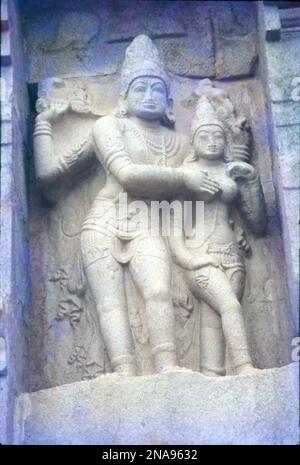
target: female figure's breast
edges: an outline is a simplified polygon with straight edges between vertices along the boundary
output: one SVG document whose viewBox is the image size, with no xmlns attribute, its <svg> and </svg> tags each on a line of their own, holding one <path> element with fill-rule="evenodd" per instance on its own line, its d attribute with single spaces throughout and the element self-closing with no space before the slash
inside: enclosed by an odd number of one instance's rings
<svg viewBox="0 0 300 465">
<path fill-rule="evenodd" d="M 203 244 L 209 242 L 228 243 L 234 240 L 234 235 L 231 227 L 229 223 L 229 219 L 231 208 L 231 204 L 234 200 L 238 192 L 237 184 L 228 176 L 223 171 L 210 172 L 204 169 L 210 177 L 220 184 L 221 192 L 216 197 L 203 203 L 203 215 L 193 215 L 193 224 L 194 230 L 190 236 L 185 238 L 189 239 L 189 247 L 199 247 L 199 244 Z M 198 196 L 197 200 L 201 200 Z"/>
<path fill-rule="evenodd" d="M 220 185 L 221 191 L 220 200 L 225 203 L 231 203 L 235 198 L 238 192 L 238 188 L 236 182 L 232 180 L 229 176 L 225 175 L 221 176 L 216 179 L 216 180 Z"/>
</svg>

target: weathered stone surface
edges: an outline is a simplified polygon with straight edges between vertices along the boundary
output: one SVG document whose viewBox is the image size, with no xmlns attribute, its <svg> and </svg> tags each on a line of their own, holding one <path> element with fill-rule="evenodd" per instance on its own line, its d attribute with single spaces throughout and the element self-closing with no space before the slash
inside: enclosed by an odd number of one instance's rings
<svg viewBox="0 0 300 465">
<path fill-rule="evenodd" d="M 166 38 L 158 42 L 158 46 L 164 59 L 167 69 L 172 72 L 181 76 L 198 77 L 211 77 L 215 75 L 215 56 L 211 18 L 214 13 L 211 10 L 212 6 L 196 2 L 189 4 L 189 8 L 183 5 L 181 8 L 181 18 L 185 25 L 185 29 L 188 33 L 186 37 L 180 38 Z"/>
<path fill-rule="evenodd" d="M 288 263 L 288 268 L 287 272 L 288 276 L 288 283 L 290 290 L 290 297 L 294 310 L 295 327 L 297 328 L 299 324 L 298 316 L 299 288 L 299 222 L 300 200 L 300 188 L 284 188 L 282 194 L 282 218 L 284 227 L 283 232 L 284 243 L 286 259 Z"/>
<path fill-rule="evenodd" d="M 34 304 L 30 313 L 30 340 L 35 341 L 30 346 L 30 375 L 31 389 L 35 390 L 82 379 L 83 374 L 80 368 L 76 370 L 76 363 L 68 364 L 72 348 L 71 307 L 63 320 L 56 320 L 57 312 L 61 301 L 60 288 L 64 281 L 60 269 L 68 273 L 72 262 L 70 258 L 79 245 L 76 238 L 89 207 L 91 199 L 95 196 L 100 186 L 100 179 L 83 178 L 77 187 L 64 182 L 65 192 L 70 191 L 62 197 L 58 205 L 50 208 L 40 204 L 37 190 L 33 189 L 30 229 L 30 237 L 32 274 L 35 278 L 33 284 L 33 298 Z M 273 224 L 268 231 L 269 237 L 257 240 L 247 234 L 253 250 L 251 258 L 246 261 L 247 277 L 243 303 L 251 352 L 255 366 L 263 368 L 278 366 L 289 361 L 290 347 L 288 302 L 285 294 L 283 277 L 285 272 L 281 269 L 282 256 L 279 252 L 279 228 Z M 271 167 L 267 134 L 267 126 L 263 106 L 263 97 L 255 84 L 251 81 L 244 81 L 238 84 L 223 83 L 217 86 L 228 90 L 236 109 L 243 108 L 243 112 L 250 118 L 256 147 L 253 156 L 254 163 L 262 177 L 269 215 L 277 213 L 274 196 L 274 187 L 270 177 Z M 118 93 L 118 77 L 110 77 L 75 79 L 65 79 L 65 87 L 61 84 L 52 96 L 54 100 L 74 99 L 75 90 L 86 89 L 94 116 L 110 113 L 117 103 Z M 93 119 L 71 113 L 55 127 L 54 140 L 62 155 L 81 142 L 90 130 Z M 175 77 L 172 80 L 172 96 L 189 97 L 191 90 L 196 88 L 198 80 Z M 189 131 L 191 118 L 196 106 L 184 108 L 175 98 L 175 114 L 177 118 L 177 128 Z M 194 366 L 198 369 L 199 352 L 194 345 L 190 345 L 193 358 L 189 354 L 188 367 Z M 197 321 L 199 315 L 196 310 L 186 326 L 190 329 L 199 327 Z M 179 343 L 182 352 L 187 345 Z M 30 171 L 33 177 L 34 171 L 33 165 Z M 34 189 L 34 180 L 29 185 Z M 199 97 L 195 94 L 195 104 Z M 38 97 L 43 96 L 39 90 Z M 153 42 L 159 43 L 161 39 Z"/>
<path fill-rule="evenodd" d="M 103 37 L 106 42 L 130 42 L 136 36 L 140 34 L 146 34 L 152 38 L 167 37 L 178 37 L 188 35 L 182 20 L 181 12 L 181 6 L 182 2 L 177 2 L 172 4 L 168 2 L 154 2 L 148 1 L 146 2 L 136 2 L 134 11 L 124 4 L 116 7 L 108 5 L 107 9 L 101 12 L 102 21 Z"/>
<path fill-rule="evenodd" d="M 47 76 L 68 76 L 94 74 L 110 74 L 114 73 L 122 60 L 126 46 L 137 34 L 147 34 L 152 38 L 157 40 L 158 47 L 164 52 L 167 68 L 174 73 L 202 77 L 214 75 L 214 54 L 211 27 L 208 7 L 195 4 L 188 7 L 184 2 L 169 3 L 165 2 L 150 2 L 137 3 L 134 13 L 123 5 L 112 5 L 104 2 L 100 8 L 91 8 L 87 5 L 85 10 L 77 13 L 62 12 L 62 15 L 53 9 L 47 10 L 40 14 L 36 11 L 25 18 L 25 34 L 27 38 L 26 43 L 30 58 L 28 69 L 30 82 L 36 82 Z M 35 37 L 40 37 L 38 42 Z"/>
<path fill-rule="evenodd" d="M 299 111 L 300 69 L 299 60 L 294 58 L 299 56 L 299 30 L 282 29 L 280 40 L 271 42 L 265 41 L 266 29 L 266 17 L 269 13 L 269 1 L 258 5 L 258 30 L 260 41 L 260 73 L 266 93 L 270 97 L 269 110 L 269 124 L 271 128 L 272 144 L 274 148 L 273 159 L 274 173 L 280 212 L 286 266 L 288 278 L 287 282 L 290 293 L 290 299 L 295 328 L 299 328 L 299 306 L 298 302 L 299 280 L 298 252 L 299 230 L 299 206 L 298 173 L 294 172 L 292 166 L 297 169 L 297 159 L 299 155 L 296 148 L 299 144 Z M 284 2 L 273 2 L 276 7 Z M 287 8 L 289 2 L 285 2 Z"/>
<path fill-rule="evenodd" d="M 201 37 L 196 35 L 185 38 L 174 38 L 164 39 L 157 41 L 157 44 L 165 61 L 167 70 L 180 76 L 203 78 L 206 77 L 213 77 L 215 74 L 214 53 L 212 43 L 211 44 L 207 41 L 201 41 Z"/>
<path fill-rule="evenodd" d="M 167 69 L 175 74 L 199 78 L 215 76 L 215 60 L 217 68 L 217 78 L 222 78 L 254 75 L 256 56 L 255 39 L 253 35 L 255 28 L 255 9 L 251 2 L 222 2 L 222 9 L 219 2 L 157 2 L 149 1 L 138 3 L 133 11 L 121 2 L 113 3 L 105 2 L 96 7 L 86 2 L 70 13 L 66 7 L 60 12 L 58 8 L 30 9 L 24 19 L 26 45 L 30 59 L 28 64 L 29 82 L 36 82 L 48 76 L 73 76 L 93 74 L 108 74 L 115 73 L 120 64 L 124 51 L 123 45 L 129 43 L 137 34 L 146 34 L 157 41 L 157 45 L 163 53 Z"/>
<path fill-rule="evenodd" d="M 86 8 L 75 13 L 62 12 L 62 15 L 55 10 L 43 10 L 43 14 L 33 13 L 25 18 L 25 30 L 27 49 L 30 55 L 29 70 L 29 81 L 35 82 L 46 76 L 53 75 L 67 76 L 94 73 L 101 74 L 114 73 L 120 63 L 125 48 L 113 46 L 122 43 L 127 43 L 138 34 L 145 33 L 154 39 L 159 39 L 156 44 L 163 53 L 168 70 L 180 75 L 196 77 L 211 77 L 215 75 L 214 40 L 211 25 L 213 19 L 217 18 L 216 34 L 217 38 L 217 61 L 219 69 L 219 77 L 246 75 L 252 72 L 251 68 L 255 53 L 251 33 L 254 27 L 253 7 L 248 5 L 242 8 L 231 2 L 220 10 L 218 3 L 212 2 L 206 4 L 179 2 L 171 4 L 164 2 L 145 2 L 138 4 L 133 16 L 131 10 L 121 5 L 112 6 L 104 3 L 101 8 Z M 233 49 L 239 50 L 238 55 L 243 58 L 239 64 Z M 222 59 L 224 70 L 220 68 Z M 230 64 L 233 56 L 234 61 Z"/>
<path fill-rule="evenodd" d="M 5 31 L 1 31 L 1 66 L 9 66 L 11 63 L 11 55 L 10 36 L 10 31 L 8 30 L 3 30 Z"/>
<path fill-rule="evenodd" d="M 300 126 L 300 120 L 299 103 L 287 98 L 288 99 L 276 102 L 274 100 L 272 108 L 273 110 L 273 115 L 274 121 L 277 127 L 288 127 L 292 128 L 294 126 L 295 137 L 298 135 L 297 126 Z M 290 90 L 292 97 L 292 91 L 294 88 L 290 79 L 286 83 L 286 91 Z M 298 88 L 300 85 L 300 77 L 299 81 Z"/>
<path fill-rule="evenodd" d="M 26 389 L 24 381 L 24 366 L 26 362 L 24 319 L 25 310 L 28 300 L 28 288 L 26 225 L 27 200 L 25 192 L 24 151 L 27 141 L 26 119 L 28 115 L 28 104 L 24 68 L 23 41 L 20 25 L 20 19 L 17 2 L 3 0 L 1 4 L 1 25 L 4 25 L 5 37 L 6 56 L 12 58 L 1 63 L 1 82 L 1 110 L 2 127 L 1 136 L 1 196 L 0 273 L 0 281 L 1 285 L 0 294 L 0 347 L 0 443 L 11 443 L 12 423 L 12 406 L 16 395 Z"/>
<path fill-rule="evenodd" d="M 47 77 L 56 76 L 68 76 L 102 74 L 112 74 L 116 72 L 119 61 L 119 47 L 104 43 L 101 34 L 102 21 L 99 16 L 100 12 L 94 9 L 83 11 L 79 8 L 78 12 L 61 12 L 50 9 L 39 15 L 39 10 L 33 10 L 24 22 L 24 28 L 27 39 L 26 48 L 30 56 L 27 63 L 29 82 L 36 82 Z M 39 37 L 38 42 L 35 37 Z"/>
<path fill-rule="evenodd" d="M 0 418 L 0 440 L 1 444 L 7 443 L 8 431 L 8 422 L 12 417 L 11 405 L 9 403 L 9 396 L 7 380 L 5 376 L 0 376 L 0 413 L 1 411 Z"/>
<path fill-rule="evenodd" d="M 266 42 L 266 49 L 269 68 L 269 78 L 268 83 L 272 100 L 272 114 L 275 125 L 274 136 L 276 151 L 275 165 L 277 168 L 279 196 L 280 200 L 285 254 L 287 262 L 288 283 L 295 327 L 298 327 L 298 316 L 299 288 L 298 284 L 299 262 L 298 252 L 299 248 L 299 169 L 300 137 L 300 123 L 299 102 L 296 101 L 299 84 L 298 78 L 300 71 L 298 60 L 294 59 L 296 48 L 297 38 L 284 34 L 279 42 Z"/>
<path fill-rule="evenodd" d="M 283 9 L 279 10 L 281 25 L 282 28 L 290 29 L 293 28 L 298 28 L 300 25 L 300 4 L 298 1 L 298 5 L 296 1 L 295 8 Z"/>
<path fill-rule="evenodd" d="M 285 33 L 279 42 L 267 42 L 267 55 L 269 75 L 268 76 L 272 100 L 275 102 L 290 100 L 290 105 L 291 103 L 292 95 L 294 87 L 293 82 L 294 78 L 300 75 L 300 61 L 296 58 L 299 54 L 299 39 L 296 34 L 291 34 Z"/>
<path fill-rule="evenodd" d="M 172 373 L 160 375 L 131 378 L 119 378 L 112 374 L 90 381 L 76 383 L 20 396 L 16 408 L 15 442 L 19 444 L 100 444 L 121 445 L 135 444 L 160 445 L 229 444 L 298 444 L 298 364 L 292 364 L 281 368 L 265 370 L 253 375 L 235 377 L 207 378 L 198 373 Z"/>
<path fill-rule="evenodd" d="M 251 76 L 255 74 L 257 58 L 255 27 L 255 16 L 253 6 L 250 2 L 222 2 L 222 8 L 216 8 L 215 14 L 212 18 L 214 29 L 214 37 L 216 48 L 216 79 L 222 79 L 236 77 Z"/>
<path fill-rule="evenodd" d="M 254 76 L 256 59 L 255 6 L 249 2 L 175 2 L 138 2 L 136 10 L 123 0 L 97 2 L 90 0 L 45 1 L 41 6 L 36 0 L 22 1 L 28 72 L 28 80 L 23 71 L 22 36 L 14 33 L 6 42 L 13 59 L 13 67 L 5 66 L 10 75 L 4 128 L 12 125 L 5 142 L 1 176 L 1 209 L 5 214 L 1 230 L 1 262 L 6 312 L 0 322 L 0 335 L 7 345 L 7 365 L 19 367 L 8 371 L 8 377 L 0 379 L 1 428 L 9 433 L 14 393 L 80 381 L 117 368 L 120 361 L 113 354 L 132 331 L 136 345 L 129 360 L 137 359 L 137 373 L 145 375 L 161 370 L 161 345 L 155 346 L 153 335 L 165 331 L 163 314 L 156 319 L 155 331 L 147 332 L 152 320 L 165 306 L 152 302 L 155 311 L 142 312 L 145 303 L 133 297 L 140 273 L 131 276 L 132 270 L 121 260 L 128 259 L 124 251 L 116 253 L 121 262 L 122 278 L 111 292 L 116 281 L 114 264 L 94 271 L 95 289 L 104 289 L 92 303 L 92 294 L 74 296 L 66 285 L 74 268 L 73 255 L 80 250 L 80 229 L 93 200 L 105 182 L 101 161 L 96 170 L 95 148 L 88 137 L 97 117 L 110 114 L 115 123 L 120 115 L 126 124 L 126 98 L 122 100 L 117 89 L 120 67 L 128 42 L 139 33 L 149 34 L 159 49 L 171 74 L 172 96 L 175 100 L 176 136 L 181 129 L 188 135 L 193 111 L 199 96 L 195 92 L 199 77 L 214 76 L 223 81 L 218 88 L 209 90 L 230 114 L 231 101 L 224 102 L 224 90 L 228 90 L 233 104 L 249 121 L 253 135 L 251 166 L 235 166 L 235 176 L 253 177 L 253 173 L 260 173 L 264 193 L 251 197 L 262 206 L 265 195 L 269 220 L 267 236 L 257 239 L 249 226 L 246 239 L 253 251 L 245 261 L 247 278 L 242 303 L 247 331 L 243 333 L 230 321 L 226 332 L 219 319 L 204 325 L 202 296 L 183 286 L 182 274 L 177 276 L 178 266 L 172 263 L 172 297 L 176 318 L 176 327 L 166 351 L 173 365 L 177 356 L 180 365 L 202 370 L 204 347 L 226 347 L 220 337 L 215 344 L 199 346 L 205 328 L 226 338 L 227 348 L 235 339 L 249 339 L 249 355 L 256 367 L 282 366 L 290 361 L 290 340 L 293 333 L 287 290 L 289 284 L 291 301 L 297 301 L 295 289 L 298 217 L 295 213 L 299 183 L 295 171 L 298 146 L 293 130 L 300 121 L 297 104 L 291 104 L 295 65 L 288 61 L 287 72 L 280 70 L 282 53 L 298 52 L 295 31 L 284 35 L 281 48 L 275 50 L 276 65 L 266 74 L 275 85 L 278 99 L 284 101 L 272 106 L 275 125 L 268 131 L 260 73 L 253 79 L 236 79 Z M 157 376 L 133 380 L 101 377 L 93 384 L 86 404 L 81 389 L 75 384 L 54 392 L 53 429 L 59 421 L 58 405 L 67 397 L 65 428 L 69 435 L 81 406 L 90 424 L 85 425 L 84 435 L 96 443 L 97 438 L 88 429 L 94 422 L 102 440 L 133 441 L 138 417 L 145 413 L 142 395 L 145 387 L 147 405 L 153 404 L 147 428 L 139 436 L 151 442 L 191 441 L 187 432 L 192 430 L 192 441 L 213 442 L 211 424 L 224 423 L 216 427 L 219 443 L 260 441 L 287 443 L 297 430 L 290 420 L 291 433 L 285 436 L 281 429 L 295 405 L 290 390 L 286 395 L 287 406 L 282 399 L 290 371 L 287 367 L 244 378 L 205 380 L 197 373 Z M 35 169 L 58 160 L 70 170 L 47 203 L 35 185 L 33 164 L 28 168 L 30 196 L 30 226 L 27 230 L 27 195 L 25 186 L 24 147 L 30 156 L 31 142 L 26 136 L 28 130 L 26 80 L 31 83 L 32 109 L 36 85 L 43 77 L 66 76 L 64 93 L 51 96 L 36 127 Z M 130 126 L 125 140 L 139 165 L 165 162 L 176 144 L 165 144 L 166 128 L 159 128 L 157 133 L 136 127 L 130 135 Z M 127 293 L 130 330 L 123 339 L 115 337 L 123 326 L 98 324 L 95 302 L 101 317 L 103 294 L 108 290 L 107 309 L 116 309 L 113 300 L 124 287 Z M 42 408 L 37 405 L 43 393 L 32 394 L 32 415 L 28 413 L 29 402 L 19 401 L 25 423 L 25 442 L 35 438 L 40 425 L 44 439 L 52 441 L 39 414 L 53 411 L 48 396 Z M 140 283 L 140 291 L 149 290 L 149 303 L 155 293 L 170 297 L 169 284 L 157 290 L 168 274 L 150 265 Z M 122 393 L 128 401 L 129 421 L 117 431 L 107 420 L 111 416 L 115 420 Z M 227 225 L 227 240 L 236 239 L 230 224 L 216 214 L 214 228 L 222 242 Z M 87 260 L 104 243 L 90 236 L 85 243 L 87 249 L 78 257 Z M 245 352 L 237 343 L 234 357 L 226 357 L 227 376 L 239 368 L 238 357 Z M 283 205 L 281 215 L 287 271 L 285 267 L 275 190 Z M 250 147 L 236 143 L 235 155 L 250 161 Z M 97 136 L 104 144 L 113 140 L 118 131 L 112 131 L 112 139 L 105 137 L 113 127 L 108 123 Z M 96 419 L 91 412 L 100 395 L 97 386 L 102 389 L 104 406 L 103 418 L 96 407 Z M 209 277 L 194 275 L 204 287 L 221 271 L 213 270 Z M 269 133 L 275 129 L 277 146 L 271 161 Z M 167 111 L 156 121 L 174 121 L 170 102 Z M 203 264 L 203 256 L 194 254 L 181 262 L 183 268 L 195 259 Z M 219 157 L 228 142 L 228 138 L 219 134 Z M 23 278 L 31 274 L 32 285 L 31 304 L 28 313 L 29 283 Z M 176 178 L 172 170 L 163 182 L 163 190 Z M 30 366 L 27 370 L 25 337 L 30 345 Z M 144 73 L 140 78 L 147 80 L 143 93 L 150 89 L 151 77 Z M 251 206 L 244 213 L 246 220 L 259 209 Z M 246 135 L 237 124 L 234 139 Z M 94 158 L 89 170 L 80 162 L 90 160 L 91 152 Z M 223 310 L 233 299 L 227 301 L 230 288 L 220 306 Z M 8 17 L 4 18 L 5 37 L 9 38 Z M 148 50 L 139 56 L 141 62 L 152 55 Z M 56 442 L 63 438 L 63 429 L 57 429 Z M 109 404 L 107 382 L 114 391 Z M 28 257 L 27 245 L 28 231 L 32 254 Z M 236 287 L 243 288 L 245 280 L 240 276 Z M 158 404 L 150 397 L 157 387 Z M 210 135 L 217 137 L 210 118 Z M 236 227 L 244 227 L 243 219 L 237 218 Z M 242 265 L 232 253 L 232 257 L 241 272 Z M 272 180 L 272 162 L 278 177 Z M 156 84 L 164 93 L 166 89 L 159 80 Z M 246 432 L 245 424 L 250 415 L 250 429 Z M 217 282 L 215 297 L 223 289 Z M 52 175 L 61 177 L 54 164 Z M 223 197 L 218 208 L 227 208 Z M 110 331 L 114 344 L 106 342 Z M 123 126 L 118 140 L 124 142 Z M 172 157 L 170 167 L 179 168 Z M 219 361 L 212 368 L 225 368 Z M 101 157 L 110 153 L 101 148 Z M 136 393 L 137 407 L 131 396 Z M 258 177 L 252 185 L 260 186 Z M 9 434 L 0 441 L 10 441 Z M 128 437 L 122 428 L 128 426 Z M 75 429 L 79 441 L 81 432 Z M 151 244 L 144 249 L 151 252 Z"/>
<path fill-rule="evenodd" d="M 164 59 L 167 69 L 175 74 L 192 77 L 211 77 L 215 75 L 215 66 L 214 62 L 215 58 L 213 39 L 213 35 L 210 17 L 211 11 L 203 5 L 195 3 L 194 7 L 187 10 L 187 13 L 182 15 L 185 22 L 188 33 L 187 37 L 179 38 L 166 38 L 158 42 L 158 46 Z"/>
<path fill-rule="evenodd" d="M 266 40 L 271 41 L 279 40 L 281 35 L 281 25 L 278 7 L 275 5 L 266 5 L 265 12 L 264 23 L 265 21 L 265 36 Z"/>
<path fill-rule="evenodd" d="M 223 79 L 233 77 L 237 77 L 254 76 L 257 62 L 257 53 L 254 34 L 251 33 L 241 38 L 224 38 L 226 37 L 216 38 L 217 45 L 216 58 L 216 79 Z"/>
<path fill-rule="evenodd" d="M 1 337 L 0 335 L 0 375 L 6 374 L 7 364 L 6 343 L 4 337 Z M 0 312 L 2 313 L 3 310 L 4 309 L 0 307 Z M 0 304 L 1 306 L 1 302 Z"/>
<path fill-rule="evenodd" d="M 300 126 L 292 125 L 294 126 L 285 126 L 277 128 L 278 140 L 279 168 L 283 188 L 299 188 L 300 164 Z"/>
<path fill-rule="evenodd" d="M 43 38 L 43 42 L 40 46 L 41 50 L 48 52 L 52 52 L 60 50 L 66 50 L 69 46 L 73 50 L 80 50 L 86 47 L 99 32 L 99 21 L 97 16 L 91 14 L 70 12 L 63 15 L 57 15 L 57 21 L 52 29 L 49 30 L 50 34 Z"/>
<path fill-rule="evenodd" d="M 233 38 L 246 36 L 255 29 L 256 18 L 255 9 L 251 1 L 242 2 L 230 1 L 223 1 L 221 5 L 217 2 L 215 4 L 215 18 L 217 21 L 217 29 L 216 31 L 218 35 L 228 38 Z"/>
<path fill-rule="evenodd" d="M 5 121 L 7 122 L 2 122 L 1 135 L 1 144 L 11 144 L 12 142 L 12 125 L 10 121 Z"/>
</svg>

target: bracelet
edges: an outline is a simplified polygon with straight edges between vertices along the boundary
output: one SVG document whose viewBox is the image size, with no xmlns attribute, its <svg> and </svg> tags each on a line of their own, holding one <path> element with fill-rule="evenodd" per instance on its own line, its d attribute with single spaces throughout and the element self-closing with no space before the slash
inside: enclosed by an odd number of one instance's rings
<svg viewBox="0 0 300 465">
<path fill-rule="evenodd" d="M 251 155 L 249 149 L 250 148 L 246 145 L 239 145 L 235 144 L 231 146 L 231 150 L 233 161 L 241 161 L 248 162 L 248 164 L 251 157 Z"/>
<path fill-rule="evenodd" d="M 36 136 L 45 135 L 52 136 L 52 127 L 50 123 L 46 121 L 37 121 L 34 132 L 33 136 L 36 137 Z"/>
<path fill-rule="evenodd" d="M 252 184 L 256 185 L 255 184 L 259 183 L 260 179 L 259 175 L 257 174 L 254 179 L 246 180 L 246 184 L 250 185 Z"/>
<path fill-rule="evenodd" d="M 34 137 L 41 136 L 48 136 L 52 137 L 52 133 L 49 131 L 35 131 L 33 134 Z"/>
</svg>

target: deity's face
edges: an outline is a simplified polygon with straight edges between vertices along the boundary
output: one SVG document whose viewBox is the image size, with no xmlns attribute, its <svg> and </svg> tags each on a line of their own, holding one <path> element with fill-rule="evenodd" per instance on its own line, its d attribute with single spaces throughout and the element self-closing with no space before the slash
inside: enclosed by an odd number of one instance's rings
<svg viewBox="0 0 300 465">
<path fill-rule="evenodd" d="M 162 119 L 166 112 L 167 108 L 170 103 L 168 99 L 167 91 L 165 83 L 161 79 L 153 77 L 141 77 L 135 79 L 130 86 L 126 100 L 126 108 L 128 116 L 136 116 L 140 118 L 152 121 L 157 121 Z"/>
<path fill-rule="evenodd" d="M 216 125 L 210 124 L 212 125 L 204 125 L 199 128 L 195 135 L 193 143 L 195 154 L 200 158 L 211 160 L 222 158 L 225 148 L 226 141 L 224 132 L 222 128 Z"/>
</svg>

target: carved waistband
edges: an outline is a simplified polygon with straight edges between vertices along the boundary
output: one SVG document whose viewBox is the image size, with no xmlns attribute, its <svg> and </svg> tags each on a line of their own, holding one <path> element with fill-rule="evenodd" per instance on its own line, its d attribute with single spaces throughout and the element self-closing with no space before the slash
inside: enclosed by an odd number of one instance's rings
<svg viewBox="0 0 300 465">
<path fill-rule="evenodd" d="M 235 253 L 236 254 L 240 256 L 244 256 L 242 252 L 236 243 L 232 242 L 224 244 L 216 243 L 210 242 L 212 243 L 208 243 L 207 248 L 207 253 L 215 253 L 230 254 L 230 255 Z"/>
</svg>

